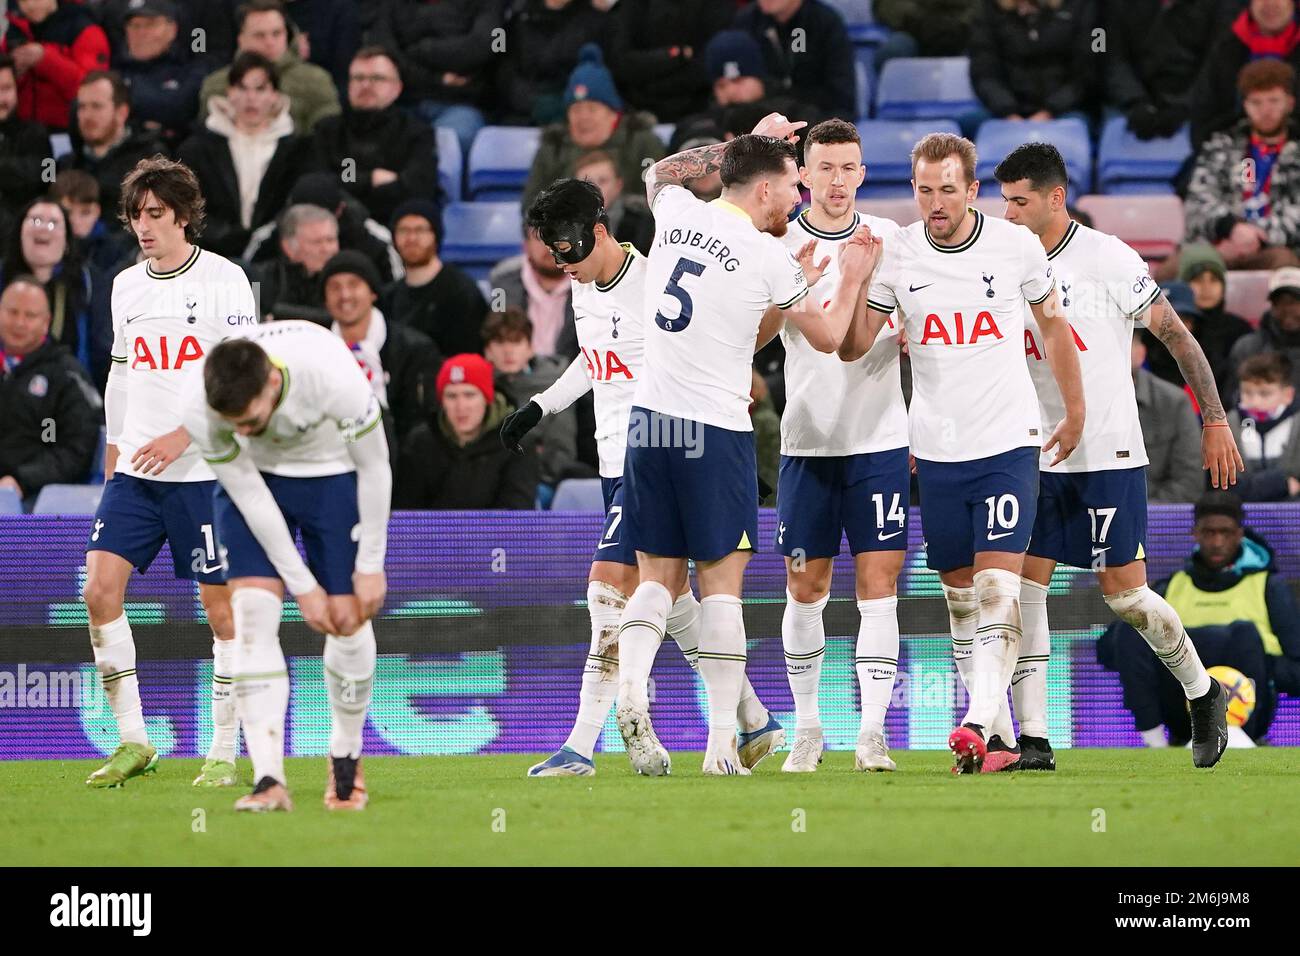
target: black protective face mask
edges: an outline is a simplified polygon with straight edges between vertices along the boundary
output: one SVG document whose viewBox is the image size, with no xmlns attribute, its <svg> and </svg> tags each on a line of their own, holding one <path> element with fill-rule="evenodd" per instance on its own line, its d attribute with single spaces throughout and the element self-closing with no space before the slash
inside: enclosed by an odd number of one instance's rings
<svg viewBox="0 0 1300 956">
<path fill-rule="evenodd" d="M 539 236 L 548 247 L 557 264 L 576 264 L 582 262 L 594 251 L 596 242 L 594 220 L 591 224 L 580 224 L 575 222 L 561 223 L 549 226 L 539 231 Z"/>
</svg>

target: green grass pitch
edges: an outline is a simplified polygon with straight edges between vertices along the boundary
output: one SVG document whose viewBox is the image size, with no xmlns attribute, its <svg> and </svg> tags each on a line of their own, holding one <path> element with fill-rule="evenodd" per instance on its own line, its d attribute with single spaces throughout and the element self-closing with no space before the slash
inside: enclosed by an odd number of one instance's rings
<svg viewBox="0 0 1300 956">
<path fill-rule="evenodd" d="M 947 752 L 895 752 L 899 773 L 867 775 L 852 772 L 852 753 L 829 753 L 817 774 L 793 776 L 778 772 L 783 755 L 767 759 L 751 778 L 704 778 L 699 753 L 677 753 L 671 778 L 637 778 L 621 754 L 598 756 L 595 778 L 527 779 L 528 755 L 477 757 L 378 757 L 365 760 L 372 804 L 361 814 L 327 813 L 320 804 L 326 767 L 323 758 L 289 759 L 287 770 L 296 807 L 292 814 L 244 815 L 231 809 L 239 790 L 198 791 L 189 785 L 201 762 L 165 759 L 158 773 L 115 791 L 91 791 L 82 783 L 95 761 L 31 761 L 0 764 L 0 857 L 15 865 L 619 865 L 1215 865 L 1294 865 L 1300 840 L 1300 816 L 1293 807 L 1300 753 L 1287 749 L 1230 750 L 1217 768 L 1196 772 L 1186 751 L 1091 750 L 1059 752 L 1057 773 L 952 777 Z"/>
</svg>

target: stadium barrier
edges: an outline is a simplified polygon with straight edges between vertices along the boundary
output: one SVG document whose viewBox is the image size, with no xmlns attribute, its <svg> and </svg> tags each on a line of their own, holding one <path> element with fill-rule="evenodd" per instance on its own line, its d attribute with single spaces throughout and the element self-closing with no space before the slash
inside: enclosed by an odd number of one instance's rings
<svg viewBox="0 0 1300 956">
<path fill-rule="evenodd" d="M 441 512 L 395 514 L 391 525 L 388 561 L 389 598 L 376 629 L 380 652 L 372 708 L 365 732 L 367 753 L 443 754 L 546 751 L 563 742 L 574 715 L 589 630 L 584 605 L 586 574 L 602 521 L 598 512 Z M 92 662 L 81 593 L 90 517 L 0 516 L 0 759 L 96 757 L 116 745 L 116 730 Z M 138 647 L 140 683 L 151 739 L 164 756 L 201 756 L 209 735 L 210 639 L 195 586 L 174 579 L 166 549 L 147 572 L 133 579 L 127 602 Z M 1096 663 L 1095 640 L 1112 618 L 1086 570 L 1058 569 L 1049 604 L 1053 627 L 1049 727 L 1054 747 L 1139 746 L 1116 676 Z M 937 574 L 926 569 L 918 515 L 914 509 L 899 604 L 902 638 L 898 681 L 886 727 L 892 747 L 941 748 L 966 698 L 951 665 L 946 615 Z M 761 513 L 759 548 L 745 580 L 750 680 L 777 717 L 794 721 L 780 640 L 785 569 L 773 549 L 775 513 Z M 822 709 L 827 746 L 852 748 L 859 714 L 852 648 L 858 625 L 850 559 L 841 556 L 826 614 L 827 648 L 822 681 Z M 286 742 L 292 755 L 324 754 L 328 740 L 328 708 L 319 655 L 323 640 L 306 629 L 290 603 L 282 636 L 293 679 Z M 671 750 L 702 749 L 707 735 L 704 687 L 668 640 L 653 671 L 656 729 Z M 1191 506 L 1152 506 L 1147 548 L 1153 581 L 1180 567 L 1190 549 Z M 1249 507 L 1248 522 L 1270 542 L 1287 577 L 1300 577 L 1300 513 L 1286 505 Z M 1269 738 L 1276 745 L 1300 745 L 1300 701 L 1283 698 Z M 603 750 L 622 749 L 612 721 L 601 739 Z"/>
</svg>

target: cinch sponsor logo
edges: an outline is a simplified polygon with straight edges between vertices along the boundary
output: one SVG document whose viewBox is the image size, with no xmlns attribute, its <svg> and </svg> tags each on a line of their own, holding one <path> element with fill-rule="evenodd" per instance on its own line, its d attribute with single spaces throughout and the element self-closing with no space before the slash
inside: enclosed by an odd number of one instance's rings
<svg viewBox="0 0 1300 956">
<path fill-rule="evenodd" d="M 256 316 L 249 314 L 231 314 L 226 317 L 226 323 L 233 326 L 252 325 L 258 324 Z"/>
<path fill-rule="evenodd" d="M 78 886 L 73 885 L 69 893 L 58 893 L 51 897 L 50 925 L 57 927 L 131 927 L 134 936 L 148 936 L 151 931 L 151 893 L 81 893 Z"/>
</svg>

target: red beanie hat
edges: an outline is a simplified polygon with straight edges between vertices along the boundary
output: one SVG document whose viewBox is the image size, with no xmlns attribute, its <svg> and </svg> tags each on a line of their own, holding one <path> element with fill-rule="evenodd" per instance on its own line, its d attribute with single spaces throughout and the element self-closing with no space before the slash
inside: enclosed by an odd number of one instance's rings
<svg viewBox="0 0 1300 956">
<path fill-rule="evenodd" d="M 450 384 L 469 384 L 479 389 L 489 405 L 494 401 L 494 368 L 483 356 L 473 353 L 465 353 L 448 358 L 442 366 L 436 380 L 437 401 L 441 403 L 445 389 Z"/>
</svg>

